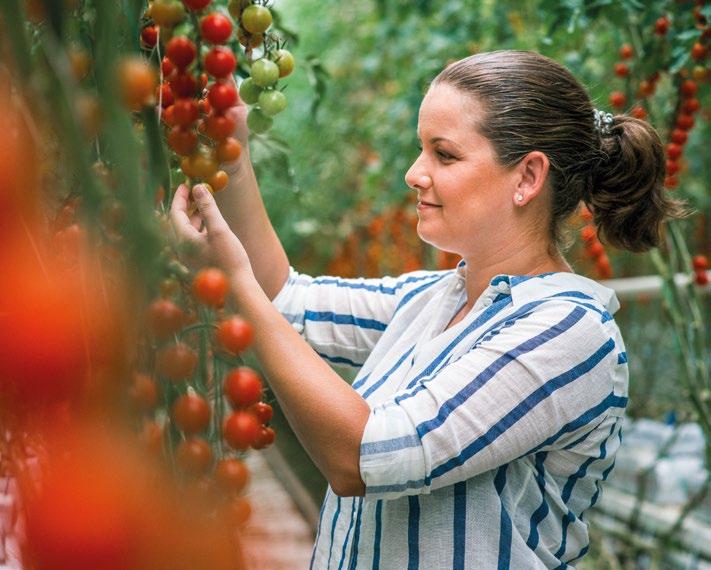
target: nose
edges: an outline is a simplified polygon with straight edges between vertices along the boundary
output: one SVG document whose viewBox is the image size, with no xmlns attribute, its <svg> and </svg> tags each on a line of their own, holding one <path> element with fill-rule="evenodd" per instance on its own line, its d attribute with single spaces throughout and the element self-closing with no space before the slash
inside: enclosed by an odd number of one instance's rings
<svg viewBox="0 0 711 570">
<path fill-rule="evenodd" d="M 422 190 L 430 187 L 432 183 L 431 177 L 427 174 L 425 166 L 422 159 L 422 155 L 420 155 L 410 167 L 405 176 L 406 183 L 412 190 Z"/>
</svg>

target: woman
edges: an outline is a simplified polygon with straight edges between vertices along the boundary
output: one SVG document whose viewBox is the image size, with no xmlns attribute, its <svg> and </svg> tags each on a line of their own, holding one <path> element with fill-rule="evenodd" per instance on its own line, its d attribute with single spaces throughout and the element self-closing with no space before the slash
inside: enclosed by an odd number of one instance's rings
<svg viewBox="0 0 711 570">
<path fill-rule="evenodd" d="M 630 117 L 605 115 L 594 110 L 583 88 L 564 67 L 535 53 L 505 51 L 475 55 L 450 65 L 434 79 L 420 107 L 418 131 L 422 151 L 404 178 L 418 198 L 418 234 L 425 242 L 463 257 L 455 271 L 422 271 L 379 279 L 312 278 L 293 271 L 265 213 L 247 155 L 233 167 L 233 186 L 215 201 L 201 185 L 192 190 L 200 212 L 190 220 L 187 211 L 188 188 L 181 186 L 175 196 L 171 215 L 180 237 L 193 243 L 228 273 L 240 312 L 255 325 L 255 349 L 272 388 L 295 432 L 329 482 L 312 561 L 314 568 L 568 568 L 588 551 L 586 512 L 598 500 L 601 485 L 613 467 L 627 395 L 628 372 L 624 345 L 612 315 L 619 306 L 613 291 L 574 273 L 563 256 L 565 220 L 584 202 L 592 212 L 600 237 L 615 246 L 642 252 L 658 243 L 664 218 L 681 215 L 681 205 L 668 199 L 661 189 L 664 166 L 661 142 L 649 124 Z M 360 369 L 352 387 L 341 380 L 325 361 L 349 364 Z M 246 143 L 243 107 L 238 135 Z"/>
</svg>

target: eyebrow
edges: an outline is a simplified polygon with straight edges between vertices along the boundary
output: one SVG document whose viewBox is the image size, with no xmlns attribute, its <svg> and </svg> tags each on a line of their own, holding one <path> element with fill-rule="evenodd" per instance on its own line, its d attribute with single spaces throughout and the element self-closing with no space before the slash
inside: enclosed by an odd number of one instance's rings
<svg viewBox="0 0 711 570">
<path fill-rule="evenodd" d="M 436 137 L 432 137 L 430 140 L 430 144 L 434 144 L 434 143 L 442 141 L 451 143 L 455 146 L 459 147 L 459 145 L 454 141 L 445 137 L 437 136 Z M 417 139 L 421 140 L 420 136 L 421 135 L 417 134 Z"/>
</svg>

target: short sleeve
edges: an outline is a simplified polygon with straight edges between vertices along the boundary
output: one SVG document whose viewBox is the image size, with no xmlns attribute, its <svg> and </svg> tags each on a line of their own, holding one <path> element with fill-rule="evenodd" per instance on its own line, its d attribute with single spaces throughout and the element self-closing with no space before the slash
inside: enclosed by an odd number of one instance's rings
<svg viewBox="0 0 711 570">
<path fill-rule="evenodd" d="M 540 450 L 559 449 L 587 432 L 612 410 L 626 407 L 626 395 L 615 393 L 614 369 L 618 364 L 615 338 L 594 313 L 580 306 L 560 301 L 545 302 L 536 312 L 509 323 L 495 335 L 491 335 L 429 379 L 397 394 L 371 411 L 361 442 L 360 470 L 367 496 L 388 499 L 405 495 L 420 494 L 464 480 Z"/>
<path fill-rule="evenodd" d="M 358 367 L 362 366 L 399 308 L 422 290 L 443 278 L 449 272 L 416 271 L 396 277 L 346 279 L 337 277 L 313 277 L 296 272 L 291 266 L 289 277 L 283 288 L 273 300 L 273 304 L 292 325 L 322 357 L 333 363 Z"/>
</svg>

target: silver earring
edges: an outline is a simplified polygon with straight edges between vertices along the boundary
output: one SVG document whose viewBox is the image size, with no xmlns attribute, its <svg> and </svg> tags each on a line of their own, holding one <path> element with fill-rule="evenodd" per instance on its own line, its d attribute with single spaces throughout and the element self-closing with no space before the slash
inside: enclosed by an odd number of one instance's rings
<svg viewBox="0 0 711 570">
<path fill-rule="evenodd" d="M 516 201 L 520 203 L 521 202 L 525 199 L 524 198 L 523 194 L 519 193 L 518 192 L 515 196 Z"/>
</svg>

